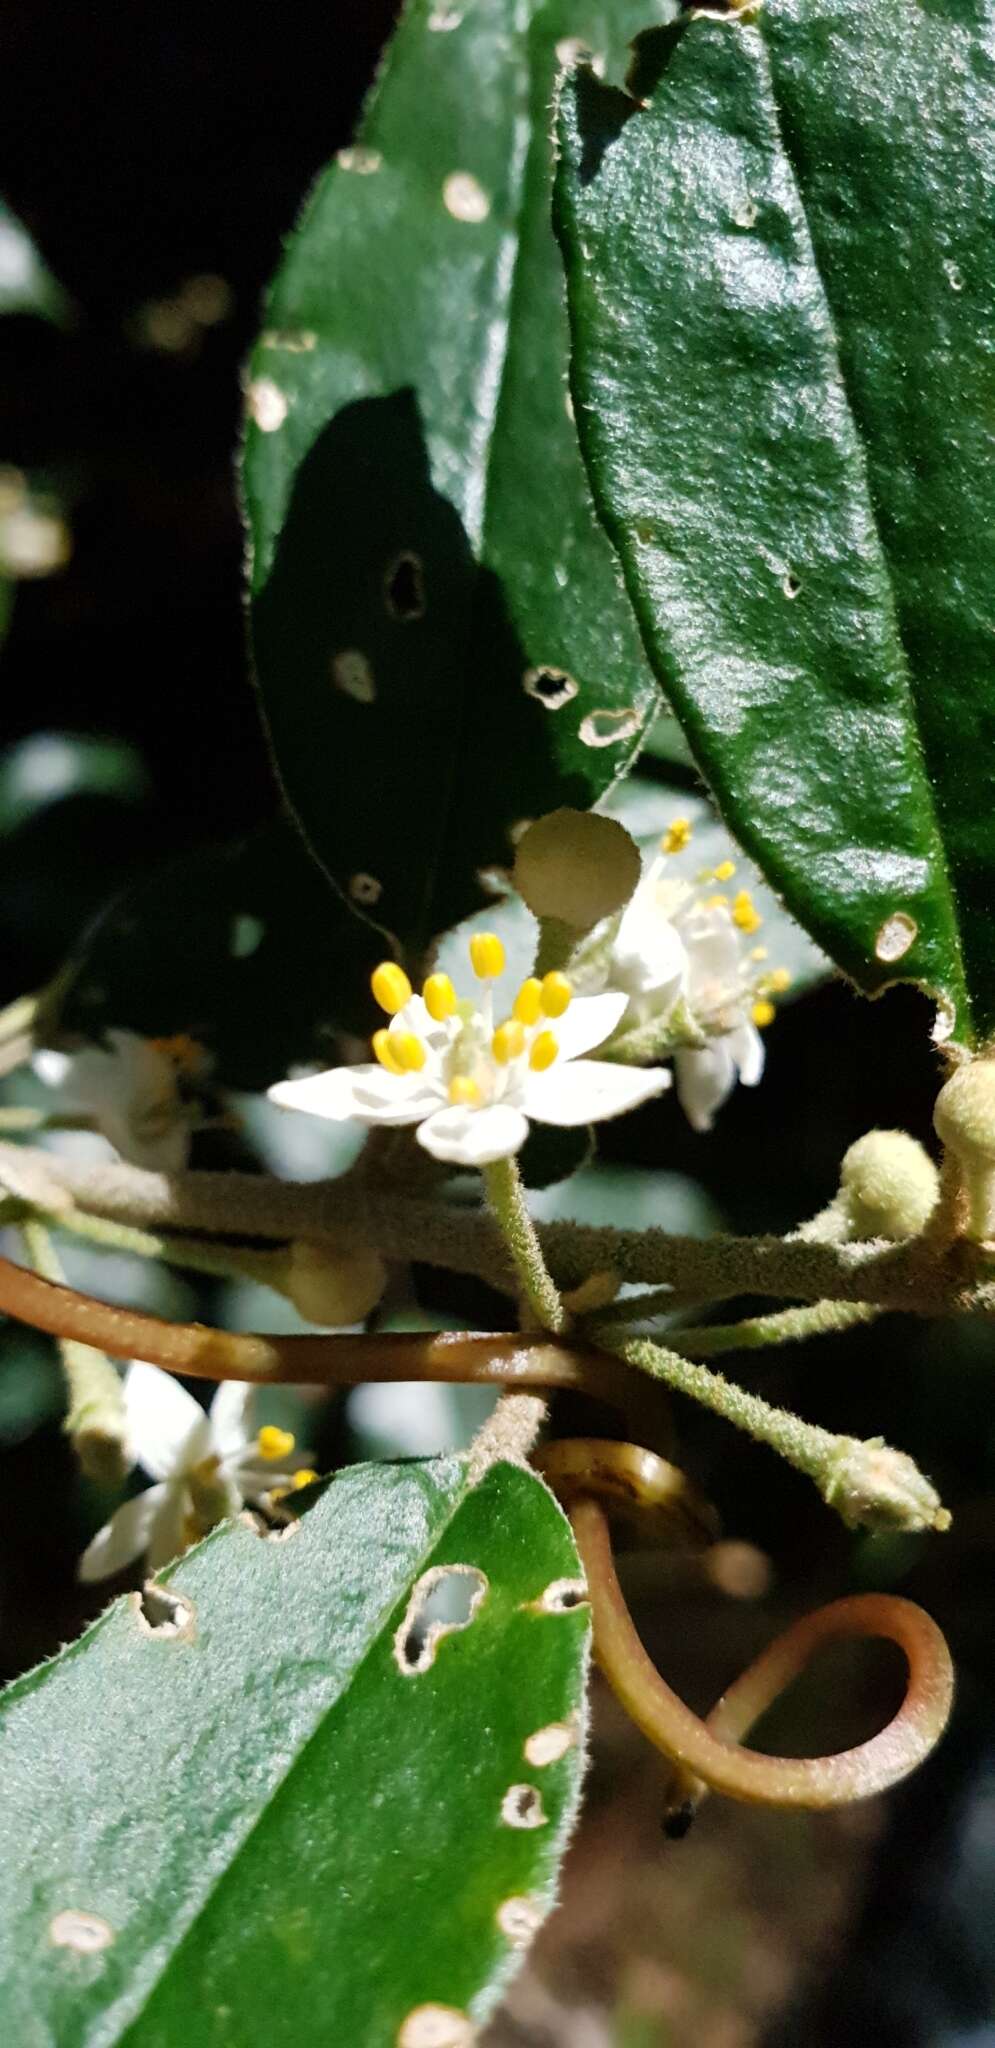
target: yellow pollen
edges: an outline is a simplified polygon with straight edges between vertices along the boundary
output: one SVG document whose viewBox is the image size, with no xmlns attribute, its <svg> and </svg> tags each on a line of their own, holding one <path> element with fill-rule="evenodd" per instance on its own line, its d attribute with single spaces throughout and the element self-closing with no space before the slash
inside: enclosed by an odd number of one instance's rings
<svg viewBox="0 0 995 2048">
<path fill-rule="evenodd" d="M 396 1041 L 385 1026 L 375 1032 L 371 1041 L 374 1054 L 379 1063 L 389 1072 L 395 1075 L 401 1075 L 405 1070 L 396 1056 Z"/>
<path fill-rule="evenodd" d="M 534 1071 L 540 1072 L 549 1068 L 557 1058 L 559 1051 L 558 1041 L 553 1031 L 545 1030 L 537 1035 L 531 1047 L 529 1055 L 529 1066 Z"/>
<path fill-rule="evenodd" d="M 537 1023 L 542 1010 L 542 984 L 536 977 L 530 977 L 523 982 L 513 1003 L 513 1015 L 524 1026 L 531 1027 Z"/>
<path fill-rule="evenodd" d="M 750 959 L 755 962 L 760 962 L 765 961 L 768 957 L 768 948 L 762 945 L 752 948 L 750 954 Z"/>
<path fill-rule="evenodd" d="M 546 1016 L 555 1019 L 563 1015 L 571 1003 L 573 991 L 571 983 L 565 975 L 557 971 L 551 971 L 543 977 L 541 985 L 541 999 L 542 1009 Z"/>
<path fill-rule="evenodd" d="M 371 987 L 376 1003 L 390 1016 L 396 1015 L 411 998 L 412 992 L 410 981 L 402 968 L 395 962 L 387 961 L 380 964 L 371 975 Z"/>
<path fill-rule="evenodd" d="M 289 1455 L 295 1448 L 295 1439 L 293 1434 L 275 1425 L 265 1425 L 258 1432 L 256 1446 L 261 1457 L 267 1461 L 277 1461 Z"/>
<path fill-rule="evenodd" d="M 692 835 L 691 821 L 684 816 L 673 819 L 660 841 L 660 850 L 666 854 L 676 853 L 685 849 L 690 842 Z"/>
<path fill-rule="evenodd" d="M 751 1011 L 752 1021 L 758 1029 L 764 1029 L 772 1023 L 776 1014 L 775 1007 L 769 1000 L 761 999 L 754 1003 Z"/>
<path fill-rule="evenodd" d="M 492 1050 L 494 1058 L 503 1065 L 520 1056 L 525 1047 L 525 1026 L 516 1018 L 512 1017 L 498 1026 L 492 1037 Z"/>
<path fill-rule="evenodd" d="M 423 997 L 430 1016 L 434 1022 L 443 1022 L 453 1014 L 456 1008 L 456 994 L 450 977 L 442 972 L 428 977 L 423 986 Z"/>
<path fill-rule="evenodd" d="M 772 970 L 764 979 L 762 986 L 764 990 L 773 993 L 783 993 L 791 986 L 792 978 L 790 971 L 786 968 L 780 967 Z"/>
<path fill-rule="evenodd" d="M 403 1072 L 417 1072 L 422 1070 L 426 1063 L 426 1047 L 414 1033 L 402 1032 L 391 1033 L 391 1048 Z"/>
<path fill-rule="evenodd" d="M 742 890 L 735 897 L 732 907 L 732 918 L 737 927 L 745 933 L 752 933 L 759 929 L 762 923 L 762 918 L 756 910 L 751 893 L 747 890 Z"/>
<path fill-rule="evenodd" d="M 505 949 L 500 939 L 495 933 L 483 932 L 472 935 L 470 942 L 470 955 L 473 971 L 479 979 L 495 979 L 503 972 L 505 964 Z"/>
<path fill-rule="evenodd" d="M 448 1098 L 451 1105 L 455 1106 L 470 1107 L 480 1105 L 480 1089 L 475 1080 L 468 1076 L 455 1075 L 450 1082 L 448 1089 Z"/>
<path fill-rule="evenodd" d="M 320 1475 L 314 1468 L 300 1468 L 293 1476 L 291 1482 L 292 1490 L 297 1491 L 315 1482 Z"/>
<path fill-rule="evenodd" d="M 732 879 L 736 871 L 735 863 L 728 859 L 717 865 L 713 872 L 715 880 L 722 882 Z"/>
</svg>

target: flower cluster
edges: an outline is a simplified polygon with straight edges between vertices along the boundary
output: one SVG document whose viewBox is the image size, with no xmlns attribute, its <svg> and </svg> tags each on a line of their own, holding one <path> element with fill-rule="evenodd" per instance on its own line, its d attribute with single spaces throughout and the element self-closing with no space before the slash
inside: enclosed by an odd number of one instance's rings
<svg viewBox="0 0 995 2048">
<path fill-rule="evenodd" d="M 505 969 L 504 947 L 494 933 L 477 933 L 470 939 L 470 964 L 481 989 L 477 999 L 459 997 L 448 974 L 432 974 L 418 996 L 397 963 L 385 962 L 373 974 L 373 993 L 390 1022 L 373 1034 L 373 1062 L 278 1084 L 268 1092 L 276 1103 L 340 1121 L 354 1118 L 369 1125 L 415 1126 L 418 1142 L 437 1159 L 465 1167 L 481 1167 L 519 1152 L 532 1120 L 568 1128 L 618 1115 L 655 1096 L 671 1083 L 668 1069 L 656 1067 L 640 1070 L 584 1057 L 615 1033 L 629 999 L 621 990 L 575 998 L 569 978 L 557 971 L 523 981 L 505 1016 L 495 1023 L 493 989 Z"/>
<path fill-rule="evenodd" d="M 123 1389 L 130 1461 L 140 1466 L 155 1484 L 119 1507 L 83 1553 L 78 1574 L 85 1583 L 107 1578 L 146 1553 L 153 1572 L 177 1556 L 224 1517 L 238 1512 L 245 1503 L 264 1500 L 282 1489 L 301 1487 L 317 1476 L 295 1452 L 293 1435 L 270 1425 L 253 1432 L 251 1421 L 254 1388 L 239 1382 L 222 1383 L 207 1413 L 168 1373 L 147 1364 L 133 1362 L 126 1373 Z"/>
<path fill-rule="evenodd" d="M 738 1079 L 749 1087 L 759 1082 L 765 1061 L 760 1031 L 774 1019 L 773 995 L 785 991 L 791 979 L 785 968 L 768 968 L 766 947 L 752 943 L 762 922 L 749 891 L 741 888 L 731 895 L 714 885 L 732 882 L 736 865 L 729 859 L 691 881 L 667 874 L 668 856 L 684 851 L 691 840 L 691 826 L 685 818 L 674 819 L 620 919 L 607 962 L 607 983 L 629 997 L 623 1032 L 642 1028 L 656 1051 L 673 1051 L 678 1097 L 694 1129 L 707 1130 Z"/>
</svg>

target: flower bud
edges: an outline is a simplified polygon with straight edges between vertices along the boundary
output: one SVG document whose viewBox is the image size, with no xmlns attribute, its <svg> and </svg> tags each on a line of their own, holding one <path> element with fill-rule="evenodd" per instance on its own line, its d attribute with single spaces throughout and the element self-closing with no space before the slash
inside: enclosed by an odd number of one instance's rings
<svg viewBox="0 0 995 2048">
<path fill-rule="evenodd" d="M 886 1238 L 898 1241 L 921 1234 L 939 1198 L 939 1174 L 935 1165 L 919 1142 L 902 1131 L 872 1130 L 856 1141 L 846 1152 L 841 1167 L 841 1193 L 852 1236 L 858 1239 Z"/>
<path fill-rule="evenodd" d="M 319 1242 L 301 1239 L 293 1241 L 288 1250 L 285 1272 L 281 1280 L 281 1290 L 306 1320 L 319 1325 L 337 1327 L 361 1322 L 378 1303 L 383 1293 L 387 1277 L 385 1264 L 377 1252 L 366 1250 L 338 1254 Z"/>
<path fill-rule="evenodd" d="M 936 1490 L 908 1455 L 886 1445 L 883 1438 L 863 1440 L 842 1437 L 819 1485 L 825 1501 L 837 1511 L 847 1527 L 863 1527 L 875 1530 L 921 1531 L 929 1528 L 942 1533 L 950 1527 L 951 1513 L 943 1508 Z"/>
<path fill-rule="evenodd" d="M 960 1165 L 970 1207 L 969 1236 L 981 1240 L 995 1234 L 995 1060 L 977 1059 L 956 1069 L 941 1089 L 934 1110 L 934 1126 L 939 1138 Z"/>
<path fill-rule="evenodd" d="M 636 844 L 618 822 L 598 814 L 561 808 L 535 821 L 518 842 L 513 874 L 515 888 L 538 919 L 553 919 L 578 931 L 586 931 L 626 903 L 639 883 L 641 862 Z"/>
</svg>

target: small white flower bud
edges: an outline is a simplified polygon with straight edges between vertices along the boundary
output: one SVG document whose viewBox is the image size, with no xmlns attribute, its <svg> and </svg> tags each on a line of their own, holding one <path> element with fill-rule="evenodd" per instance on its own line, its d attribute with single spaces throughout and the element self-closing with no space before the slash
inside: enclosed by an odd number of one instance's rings
<svg viewBox="0 0 995 2048">
<path fill-rule="evenodd" d="M 387 1274 L 384 1262 L 376 1252 L 367 1250 L 338 1254 L 318 1241 L 294 1240 L 289 1249 L 281 1289 L 305 1320 L 327 1327 L 339 1327 L 361 1322 L 379 1302 L 386 1284 Z"/>
<path fill-rule="evenodd" d="M 839 1514 L 847 1526 L 912 1532 L 930 1529 L 943 1533 L 950 1527 L 951 1513 L 943 1508 L 938 1493 L 909 1456 L 886 1445 L 883 1438 L 864 1440 L 842 1438 L 834 1455 L 829 1460 L 819 1488 L 824 1498 Z"/>
<path fill-rule="evenodd" d="M 537 820 L 524 834 L 517 847 L 513 875 L 515 887 L 531 911 L 540 919 L 554 919 L 579 931 L 587 931 L 630 899 L 640 879 L 640 856 L 634 841 L 616 820 L 563 807 Z"/>
<path fill-rule="evenodd" d="M 956 1069 L 939 1093 L 934 1111 L 934 1127 L 944 1146 L 954 1155 L 961 1169 L 970 1205 L 969 1235 L 977 1239 L 987 1239 L 995 1233 L 995 1059 L 977 1059 Z"/>
<path fill-rule="evenodd" d="M 939 1198 L 939 1174 L 935 1165 L 919 1142 L 902 1131 L 872 1130 L 856 1141 L 845 1154 L 841 1169 L 841 1192 L 852 1236 L 858 1239 L 886 1238 L 898 1241 L 916 1236 L 922 1232 Z"/>
</svg>

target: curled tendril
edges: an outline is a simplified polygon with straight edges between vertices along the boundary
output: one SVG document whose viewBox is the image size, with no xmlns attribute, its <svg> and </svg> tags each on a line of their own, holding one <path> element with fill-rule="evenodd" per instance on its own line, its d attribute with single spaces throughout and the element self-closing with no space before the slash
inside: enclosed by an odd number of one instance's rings
<svg viewBox="0 0 995 2048">
<path fill-rule="evenodd" d="M 638 1637 L 616 1575 L 607 1508 L 623 1513 L 669 1547 L 701 1547 L 717 1534 L 711 1509 L 677 1467 L 634 1445 L 572 1438 L 546 1447 L 534 1461 L 568 1512 L 589 1587 L 596 1658 L 615 1694 L 644 1734 L 675 1766 L 665 1826 L 670 1834 L 684 1833 L 708 1788 L 756 1805 L 821 1809 L 847 1804 L 885 1790 L 915 1769 L 932 1750 L 947 1724 L 953 1695 L 953 1667 L 944 1635 L 922 1608 L 896 1595 L 868 1594 L 845 1598 L 815 1610 L 780 1635 L 729 1688 L 705 1721 L 696 1716 L 661 1678 Z M 815 1650 L 827 1641 L 879 1636 L 897 1644 L 906 1658 L 909 1679 L 900 1709 L 883 1730 L 854 1749 L 810 1759 L 771 1757 L 741 1746 L 751 1727 L 806 1666 Z"/>
</svg>

